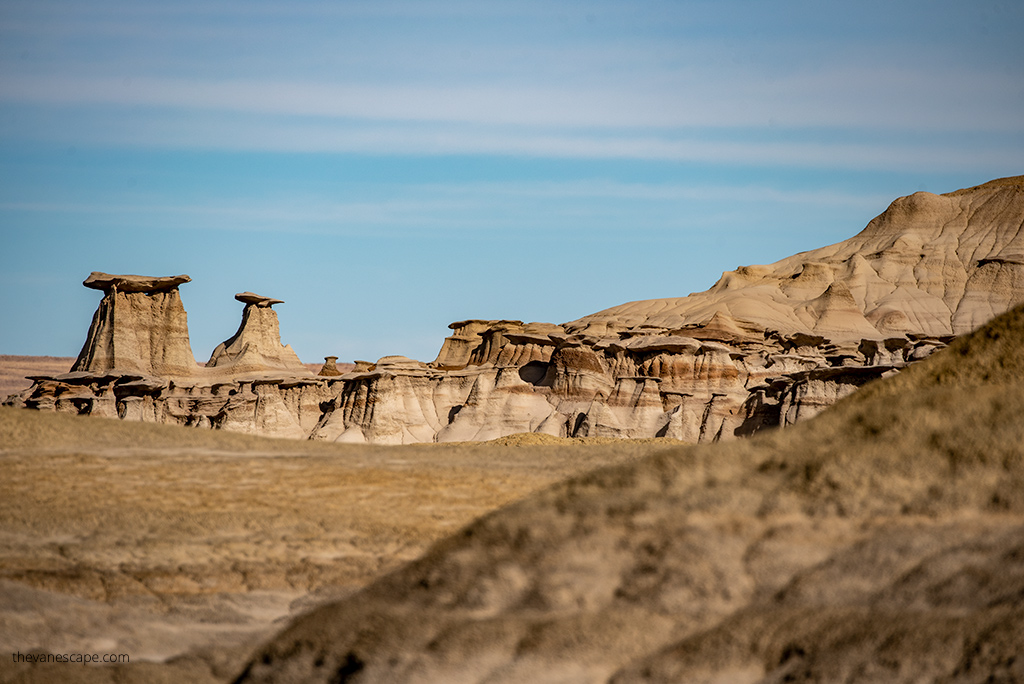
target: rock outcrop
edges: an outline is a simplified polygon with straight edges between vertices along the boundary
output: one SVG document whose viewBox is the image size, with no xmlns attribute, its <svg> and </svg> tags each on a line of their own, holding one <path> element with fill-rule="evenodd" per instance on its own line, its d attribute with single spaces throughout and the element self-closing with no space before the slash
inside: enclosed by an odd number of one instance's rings
<svg viewBox="0 0 1024 684">
<path fill-rule="evenodd" d="M 570 333 L 605 335 L 639 328 L 674 329 L 706 325 L 719 312 L 764 330 L 774 330 L 783 334 L 814 333 L 838 343 L 903 336 L 911 334 L 939 337 L 964 334 L 1021 301 L 1024 284 L 1024 175 L 942 195 L 920 192 L 896 200 L 859 234 L 843 242 L 795 255 L 766 266 L 747 266 L 725 273 L 711 289 L 687 297 L 630 302 L 565 324 Z"/>
<path fill-rule="evenodd" d="M 39 409 L 161 423 L 223 429 L 288 438 L 306 438 L 321 416 L 320 403 L 333 398 L 330 389 L 301 364 L 291 347 L 281 344 L 277 317 L 271 306 L 283 302 L 248 292 L 235 295 L 245 306 L 237 333 L 216 348 L 205 368 L 196 364 L 189 344 L 187 317 L 178 292 L 179 285 L 190 282 L 189 276 L 157 277 L 96 273 L 83 284 L 104 292 L 82 350 L 70 373 L 33 377 L 33 387 L 8 399 L 7 404 Z"/>
<path fill-rule="evenodd" d="M 342 373 L 337 367 L 337 356 L 327 356 L 323 365 L 317 374 L 318 376 L 333 377 L 342 375 Z"/>
<path fill-rule="evenodd" d="M 249 292 L 235 294 L 235 299 L 245 304 L 239 329 L 234 335 L 216 348 L 206 364 L 206 368 L 213 368 L 222 373 L 237 375 L 274 371 L 281 371 L 301 376 L 310 374 L 291 347 L 281 343 L 278 317 L 272 306 L 284 301 L 262 296 Z"/>
<path fill-rule="evenodd" d="M 189 279 L 95 275 L 87 282 L 106 291 L 76 370 L 86 373 L 39 380 L 34 388 L 8 401 L 20 405 L 325 440 L 377 443 L 484 440 L 521 431 L 568 437 L 668 437 L 695 442 L 726 439 L 804 420 L 870 381 L 899 371 L 1024 299 L 1024 177 L 1014 177 L 943 195 L 920 193 L 901 198 L 849 240 L 793 256 L 770 265 L 741 267 L 726 274 L 709 290 L 686 297 L 627 303 L 562 325 L 474 319 L 457 322 L 431 364 L 394 356 L 357 364 L 349 373 L 312 375 L 281 340 L 273 299 L 246 292 L 235 297 L 246 304 L 238 332 L 215 350 L 204 370 L 194 368 L 177 286 Z"/>
<path fill-rule="evenodd" d="M 84 346 L 73 368 L 72 372 L 104 372 L 114 370 L 160 376 L 188 376 L 195 372 L 196 365 L 190 345 L 186 312 L 179 297 L 178 286 L 191 280 L 187 275 L 168 277 L 147 277 L 132 275 L 114 275 L 94 271 L 83 283 L 86 287 L 103 291 L 104 295 L 95 314 Z"/>
</svg>

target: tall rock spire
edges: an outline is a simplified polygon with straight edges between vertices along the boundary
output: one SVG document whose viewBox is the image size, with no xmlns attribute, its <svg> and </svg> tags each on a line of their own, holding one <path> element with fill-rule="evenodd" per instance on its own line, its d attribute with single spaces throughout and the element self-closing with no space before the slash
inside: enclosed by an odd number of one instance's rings
<svg viewBox="0 0 1024 684">
<path fill-rule="evenodd" d="M 312 374 L 301 362 L 290 346 L 281 344 L 278 317 L 272 306 L 284 301 L 247 292 L 235 294 L 235 299 L 245 304 L 239 329 L 233 336 L 218 346 L 207 363 L 207 367 L 232 374 L 274 371 L 284 371 L 301 375 Z"/>
<path fill-rule="evenodd" d="M 163 376 L 185 376 L 194 374 L 198 371 L 190 345 L 187 318 L 178 290 L 179 285 L 192 281 L 188 275 L 157 277 L 130 275 L 113 275 L 94 271 L 82 284 L 87 287 L 103 291 L 104 295 L 94 315 L 87 339 L 72 370 L 94 372 L 116 371 Z"/>
</svg>

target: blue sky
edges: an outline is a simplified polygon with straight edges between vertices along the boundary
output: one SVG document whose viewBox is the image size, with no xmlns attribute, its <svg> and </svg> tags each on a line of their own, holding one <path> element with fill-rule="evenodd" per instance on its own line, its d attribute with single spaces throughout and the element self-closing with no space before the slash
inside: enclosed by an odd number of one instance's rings
<svg viewBox="0 0 1024 684">
<path fill-rule="evenodd" d="M 381 1 L 357 2 L 0 0 L 0 354 L 77 355 L 101 294 L 80 286 L 91 271 L 193 276 L 181 289 L 197 360 L 236 331 L 242 305 L 232 295 L 246 289 L 278 298 L 283 340 L 309 362 L 330 354 L 349 360 L 401 354 L 432 361 L 452 321 L 474 317 L 564 322 L 627 301 L 706 290 L 726 268 L 772 260 L 851 237 L 895 197 L 921 190 L 944 192 L 1024 171 L 1024 8 L 1020 2 L 530 2 Z"/>
</svg>

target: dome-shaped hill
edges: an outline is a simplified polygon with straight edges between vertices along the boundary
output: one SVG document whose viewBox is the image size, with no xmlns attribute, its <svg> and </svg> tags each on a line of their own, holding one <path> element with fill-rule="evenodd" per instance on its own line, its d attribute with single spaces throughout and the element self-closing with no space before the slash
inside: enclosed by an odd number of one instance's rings
<svg viewBox="0 0 1024 684">
<path fill-rule="evenodd" d="M 638 301 L 619 305 L 565 324 L 567 331 L 601 334 L 642 326 L 676 328 L 706 324 L 716 313 L 725 313 L 752 326 L 786 333 L 813 331 L 835 341 L 909 333 L 928 335 L 962 334 L 1024 300 L 1024 176 L 1015 176 L 942 195 L 920 192 L 896 200 L 856 236 L 839 243 L 795 255 L 766 266 L 747 266 L 727 273 L 709 290 L 684 297 Z M 854 305 L 845 299 L 835 302 L 821 300 L 833 283 L 841 283 L 851 294 Z"/>
</svg>

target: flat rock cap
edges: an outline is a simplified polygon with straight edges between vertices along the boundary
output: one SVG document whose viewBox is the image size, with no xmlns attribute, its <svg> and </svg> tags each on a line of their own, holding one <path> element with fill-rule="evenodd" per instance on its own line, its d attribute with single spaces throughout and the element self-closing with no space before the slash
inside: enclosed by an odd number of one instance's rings
<svg viewBox="0 0 1024 684">
<path fill-rule="evenodd" d="M 83 286 L 107 292 L 115 289 L 122 292 L 157 292 L 175 290 L 179 285 L 192 281 L 188 275 L 169 276 L 163 277 L 131 275 L 114 275 L 101 272 L 92 272 L 88 278 L 83 282 Z"/>
<path fill-rule="evenodd" d="M 248 292 L 237 293 L 234 299 L 247 304 L 253 304 L 259 307 L 270 307 L 276 304 L 283 303 L 283 300 L 275 299 L 268 297 L 255 294 L 256 293 Z"/>
</svg>

